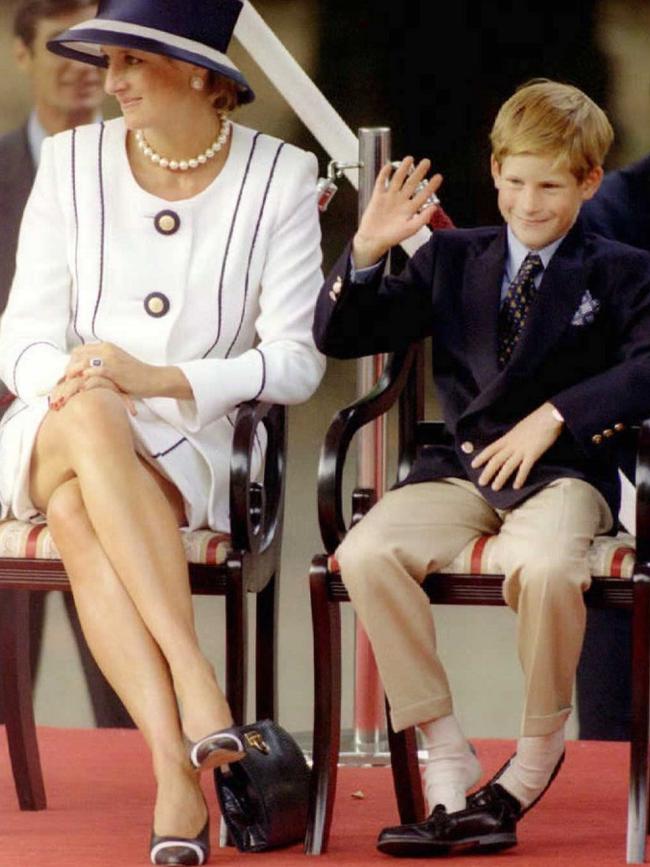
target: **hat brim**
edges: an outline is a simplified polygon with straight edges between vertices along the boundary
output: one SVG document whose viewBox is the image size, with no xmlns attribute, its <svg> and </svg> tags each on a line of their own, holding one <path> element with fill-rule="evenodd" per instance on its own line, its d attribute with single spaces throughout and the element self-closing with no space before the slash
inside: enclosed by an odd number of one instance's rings
<svg viewBox="0 0 650 867">
<path fill-rule="evenodd" d="M 106 68 L 106 60 L 98 46 L 105 45 L 134 49 L 166 56 L 205 68 L 234 81 L 238 87 L 238 103 L 243 104 L 253 101 L 255 95 L 244 76 L 226 55 L 192 40 L 181 38 L 172 34 L 137 25 L 98 19 L 92 19 L 63 32 L 47 42 L 48 49 L 54 53 L 74 60 Z"/>
</svg>

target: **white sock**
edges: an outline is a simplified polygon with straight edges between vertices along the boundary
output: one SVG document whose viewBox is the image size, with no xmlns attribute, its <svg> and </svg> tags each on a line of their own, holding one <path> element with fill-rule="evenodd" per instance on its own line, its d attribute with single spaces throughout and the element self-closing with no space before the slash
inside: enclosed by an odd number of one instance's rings
<svg viewBox="0 0 650 867">
<path fill-rule="evenodd" d="M 418 725 L 423 737 L 423 745 L 428 753 L 423 772 L 424 791 L 429 813 L 438 804 L 444 805 L 449 813 L 464 809 L 466 805 L 466 793 L 481 777 L 481 768 L 477 758 L 471 751 L 454 715 L 447 715 L 436 720 Z"/>
<path fill-rule="evenodd" d="M 518 741 L 516 754 L 502 775 L 498 778 L 498 782 L 526 808 L 540 795 L 547 785 L 564 749 L 564 726 L 562 728 L 548 735 L 533 737 L 522 737 Z"/>
</svg>

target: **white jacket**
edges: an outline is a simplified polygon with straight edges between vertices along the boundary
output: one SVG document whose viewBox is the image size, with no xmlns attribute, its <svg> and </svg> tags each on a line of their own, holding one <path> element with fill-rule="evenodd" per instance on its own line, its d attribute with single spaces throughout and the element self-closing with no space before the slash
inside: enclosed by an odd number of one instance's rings
<svg viewBox="0 0 650 867">
<path fill-rule="evenodd" d="M 322 281 L 315 157 L 288 144 L 234 124 L 230 152 L 223 170 L 207 189 L 193 198 L 169 203 L 143 190 L 133 178 L 126 155 L 124 122 L 120 119 L 63 133 L 45 141 L 40 167 L 21 227 L 15 278 L 0 329 L 0 376 L 17 398 L 0 425 L 0 498 L 3 516 L 9 508 L 20 517 L 36 518 L 25 489 L 28 461 L 38 426 L 47 409 L 46 395 L 63 374 L 73 346 L 107 340 L 146 362 L 181 367 L 195 395 L 191 402 L 158 397 L 137 402 L 138 413 L 133 423 L 141 449 L 177 484 L 190 507 L 206 496 L 206 486 L 195 478 L 198 466 L 209 467 L 208 524 L 227 530 L 227 484 L 232 426 L 227 417 L 242 401 L 254 398 L 289 404 L 305 401 L 315 390 L 324 372 L 324 360 L 312 344 L 311 327 L 315 299 Z M 155 227 L 162 212 L 170 211 L 178 229 L 165 235 Z M 191 447 L 203 458 L 184 459 Z"/>
</svg>

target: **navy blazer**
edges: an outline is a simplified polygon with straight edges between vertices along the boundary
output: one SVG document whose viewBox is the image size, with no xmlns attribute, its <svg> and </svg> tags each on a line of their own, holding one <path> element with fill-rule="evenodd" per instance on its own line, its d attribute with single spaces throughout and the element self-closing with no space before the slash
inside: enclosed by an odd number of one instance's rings
<svg viewBox="0 0 650 867">
<path fill-rule="evenodd" d="M 0 313 L 4 310 L 13 278 L 17 243 L 23 211 L 31 190 L 35 175 L 35 167 L 29 146 L 26 126 L 0 136 L 0 163 L 3 168 L 0 177 Z"/>
<path fill-rule="evenodd" d="M 500 371 L 497 361 L 498 316 L 506 252 L 506 227 L 436 232 L 409 262 L 401 275 L 382 278 L 379 273 L 367 284 L 354 284 L 350 278 L 350 246 L 345 250 L 321 290 L 315 314 L 314 335 L 320 351 L 341 359 L 392 351 L 420 338 L 432 336 L 433 375 L 445 422 L 447 438 L 443 445 L 426 446 L 404 484 L 450 476 L 477 481 L 480 470 L 471 469 L 471 461 L 481 450 L 546 401 L 552 401 L 565 418 L 564 430 L 554 445 L 538 460 L 522 490 L 480 488 L 494 508 L 510 508 L 556 478 L 569 477 L 584 479 L 602 492 L 616 516 L 620 496 L 615 454 L 622 430 L 650 415 L 650 254 L 586 233 L 576 224 L 561 244 L 546 269 L 520 339 L 507 366 Z"/>
<path fill-rule="evenodd" d="M 595 197 L 583 205 L 581 213 L 583 222 L 586 229 L 616 240 L 650 251 L 650 154 L 634 164 L 606 175 Z"/>
</svg>

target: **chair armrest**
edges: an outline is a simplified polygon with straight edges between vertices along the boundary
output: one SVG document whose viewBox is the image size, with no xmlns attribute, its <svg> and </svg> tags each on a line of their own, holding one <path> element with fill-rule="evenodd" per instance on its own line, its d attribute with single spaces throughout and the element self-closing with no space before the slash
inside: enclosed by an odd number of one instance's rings
<svg viewBox="0 0 650 867">
<path fill-rule="evenodd" d="M 637 565 L 650 569 L 650 420 L 645 420 L 640 427 L 638 435 L 636 477 L 636 549 Z"/>
<path fill-rule="evenodd" d="M 342 477 L 349 446 L 353 436 L 360 428 L 389 410 L 398 399 L 406 383 L 410 369 L 418 354 L 418 344 L 414 344 L 390 355 L 376 384 L 368 394 L 336 414 L 328 429 L 321 449 L 318 474 L 318 512 L 321 535 L 327 552 L 332 554 L 347 533 L 342 504 Z"/>
<path fill-rule="evenodd" d="M 235 421 L 230 469 L 230 501 L 231 541 L 233 549 L 262 554 L 273 545 L 281 527 L 283 517 L 286 445 L 286 407 L 252 400 L 240 404 Z M 262 485 L 252 479 L 252 455 L 255 444 L 257 426 L 262 423 L 267 433 L 267 442 Z"/>
</svg>

